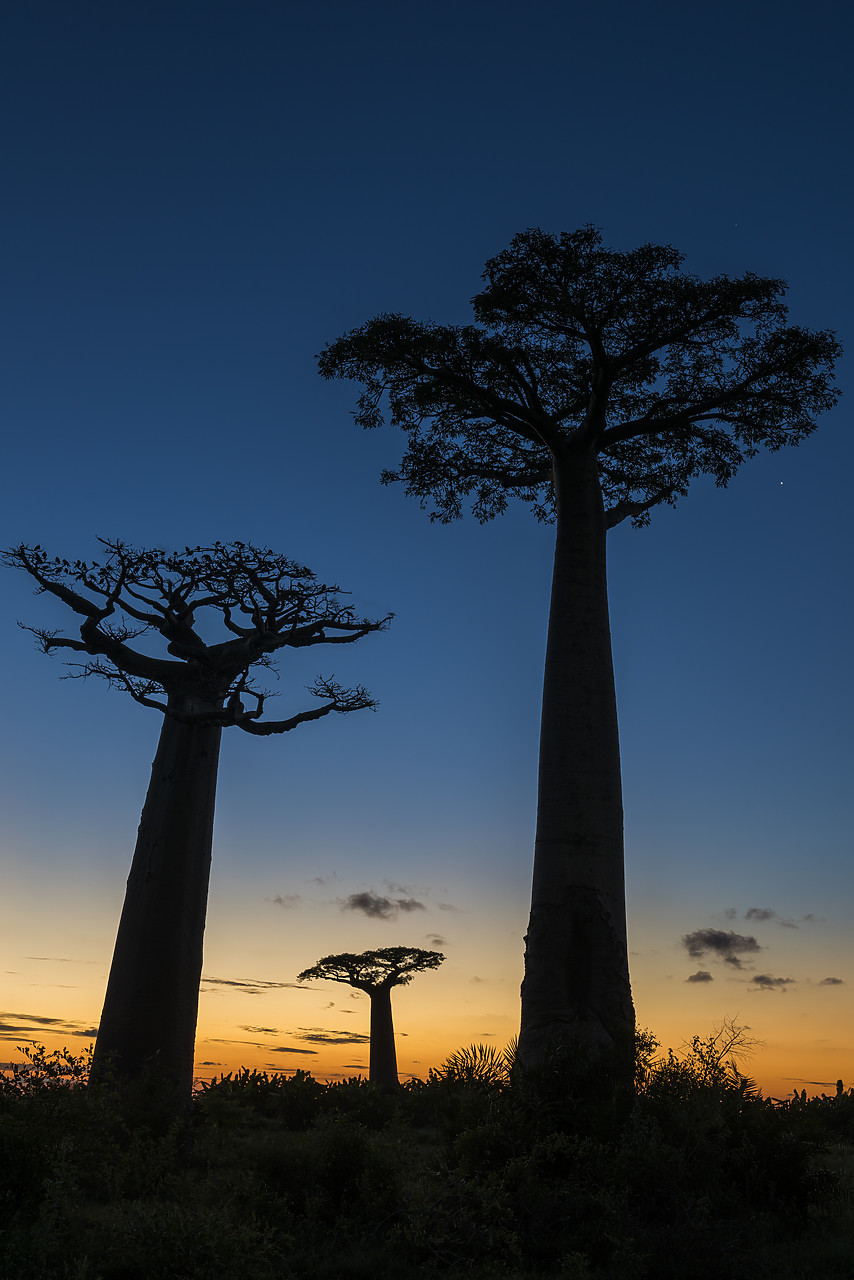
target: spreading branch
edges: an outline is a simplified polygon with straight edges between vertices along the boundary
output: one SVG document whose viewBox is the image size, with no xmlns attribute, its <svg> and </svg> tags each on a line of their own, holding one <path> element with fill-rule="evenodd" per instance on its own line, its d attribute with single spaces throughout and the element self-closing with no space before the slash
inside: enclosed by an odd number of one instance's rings
<svg viewBox="0 0 854 1280">
<path fill-rule="evenodd" d="M 47 628 L 27 627 L 45 654 L 66 650 L 87 658 L 69 664 L 69 678 L 99 678 L 149 707 L 188 723 L 235 725 L 253 734 L 281 733 L 335 711 L 341 713 L 377 706 L 361 685 L 348 689 L 331 679 L 320 678 L 308 690 L 324 704 L 278 721 L 261 721 L 268 693 L 252 684 L 249 672 L 272 665 L 272 656 L 284 648 L 304 648 L 320 644 L 351 644 L 369 634 L 386 628 L 392 615 L 378 620 L 358 617 L 351 605 L 340 599 L 339 588 L 318 582 L 311 570 L 274 552 L 239 542 L 192 548 L 177 553 L 136 549 L 118 540 L 100 539 L 107 556 L 100 563 L 50 558 L 41 546 L 19 545 L 2 553 L 2 564 L 24 570 L 37 584 L 37 594 L 49 593 L 82 618 L 78 637 Z M 132 646 L 131 641 L 154 635 L 165 641 L 169 659 L 157 658 Z M 229 638 L 209 644 L 204 637 L 212 618 L 220 620 Z M 255 700 L 248 710 L 242 698 Z"/>
</svg>

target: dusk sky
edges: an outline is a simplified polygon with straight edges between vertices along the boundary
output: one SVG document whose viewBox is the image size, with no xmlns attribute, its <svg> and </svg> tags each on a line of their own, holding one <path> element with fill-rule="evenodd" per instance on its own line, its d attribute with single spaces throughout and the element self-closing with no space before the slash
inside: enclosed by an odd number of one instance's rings
<svg viewBox="0 0 854 1280">
<path fill-rule="evenodd" d="M 464 324 L 485 262 L 528 226 L 556 233 L 592 222 L 619 251 L 650 241 L 678 246 L 696 276 L 750 271 L 789 280 L 790 323 L 835 330 L 851 350 L 851 7 L 835 0 L 717 3 L 406 3 L 31 0 L 3 12 L 3 466 L 0 546 L 34 542 L 67 559 L 96 557 L 98 535 L 167 549 L 235 539 L 273 547 L 349 591 L 360 614 L 396 617 L 390 629 L 345 649 L 283 655 L 271 715 L 282 718 L 312 704 L 305 687 L 317 673 L 368 686 L 381 706 L 261 739 L 228 730 L 223 739 L 197 1055 L 200 1076 L 250 1066 L 331 1076 L 367 1071 L 368 1000 L 332 983 L 295 986 L 296 975 L 326 953 L 401 945 L 443 949 L 447 962 L 394 996 L 400 1069 L 418 1075 L 474 1040 L 502 1046 L 516 1033 L 535 823 L 537 743 L 553 532 L 520 506 L 483 527 L 471 516 L 442 527 L 378 474 L 401 457 L 402 432 L 363 432 L 351 421 L 358 387 L 319 378 L 315 357 L 325 344 L 381 311 Z M 638 1021 L 673 1048 L 731 1017 L 765 1045 L 747 1067 L 774 1096 L 854 1082 L 854 863 L 851 830 L 852 438 L 850 357 L 837 371 L 847 395 L 802 446 L 751 460 L 725 491 L 704 480 L 639 532 L 623 524 L 610 534 L 610 595 L 622 747 L 631 974 Z M 4 683 L 0 919 L 0 1059 L 31 1041 L 82 1050 L 96 1027 L 160 717 L 94 682 L 62 680 L 62 658 L 46 659 L 16 623 L 59 628 L 74 620 L 19 573 L 4 569 L 0 629 Z"/>
</svg>

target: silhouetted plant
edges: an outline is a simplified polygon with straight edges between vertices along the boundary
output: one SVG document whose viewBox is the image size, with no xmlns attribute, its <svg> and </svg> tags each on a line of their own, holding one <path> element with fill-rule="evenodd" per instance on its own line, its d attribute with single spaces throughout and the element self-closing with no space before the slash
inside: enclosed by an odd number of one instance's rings
<svg viewBox="0 0 854 1280">
<path fill-rule="evenodd" d="M 784 282 L 749 274 L 703 280 L 682 273 L 683 255 L 672 247 L 647 244 L 627 253 L 605 248 L 596 227 L 555 235 L 531 228 L 485 264 L 483 290 L 472 299 L 476 324 L 452 327 L 384 313 L 331 343 L 318 358 L 322 376 L 355 379 L 364 389 L 354 417 L 370 429 L 387 419 L 407 432 L 407 448 L 397 470 L 383 472 L 383 483 L 397 481 L 441 522 L 456 519 L 467 503 L 481 522 L 502 513 L 513 495 L 530 504 L 537 518 L 556 522 L 555 554 L 542 709 L 537 833 L 518 1057 L 525 1068 L 541 1063 L 561 1039 L 624 1056 L 611 1062 L 629 1085 L 634 1024 L 626 937 L 620 761 L 606 581 L 606 530 L 627 519 L 644 526 L 656 505 L 677 503 L 695 476 L 710 475 L 721 487 L 763 446 L 773 450 L 802 441 L 836 400 L 831 371 L 841 348 L 832 333 L 787 325 Z"/>
<path fill-rule="evenodd" d="M 416 974 L 437 968 L 444 960 L 443 953 L 415 948 L 393 947 L 363 952 L 359 954 L 345 953 L 327 956 L 297 976 L 298 982 L 319 979 L 344 983 L 364 992 L 370 997 L 371 1008 L 369 1081 L 382 1086 L 397 1087 L 398 1079 L 391 1004 L 391 990 L 395 987 L 408 984 Z"/>
<path fill-rule="evenodd" d="M 68 651 L 79 656 L 71 672 L 82 678 L 98 677 L 163 715 L 162 725 L 127 888 L 92 1065 L 92 1082 L 141 1083 L 127 1094 L 152 1115 L 162 1107 L 167 1117 L 189 1106 L 211 854 L 221 729 L 234 726 L 254 735 L 284 734 L 307 722 L 376 705 L 361 685 L 347 690 L 331 678 L 319 677 L 309 690 L 321 704 L 280 721 L 262 719 L 267 693 L 253 682 L 253 671 L 271 667 L 276 652 L 325 644 L 349 644 L 385 627 L 389 621 L 360 618 L 306 567 L 269 550 L 238 542 L 173 552 L 136 549 L 118 540 L 100 540 L 107 557 L 100 563 L 50 558 L 40 546 L 19 545 L 2 553 L 2 563 L 26 571 L 40 592 L 52 595 L 83 619 L 77 638 L 44 628 L 30 628 L 45 654 Z M 170 657 L 154 657 L 130 642 L 157 635 Z M 224 630 L 225 638 L 212 644 L 202 634 L 212 614 Z"/>
</svg>

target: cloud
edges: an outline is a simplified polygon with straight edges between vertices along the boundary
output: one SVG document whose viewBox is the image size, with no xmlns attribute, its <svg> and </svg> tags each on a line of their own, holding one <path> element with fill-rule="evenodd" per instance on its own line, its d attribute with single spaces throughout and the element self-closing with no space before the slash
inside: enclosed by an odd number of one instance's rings
<svg viewBox="0 0 854 1280">
<path fill-rule="evenodd" d="M 300 984 L 288 982 L 276 982 L 264 980 L 232 980 L 203 976 L 201 980 L 202 985 L 222 986 L 236 988 L 244 991 L 248 994 L 264 994 L 271 990 L 289 988 L 301 990 L 305 988 Z"/>
<path fill-rule="evenodd" d="M 769 908 L 750 907 L 745 913 L 744 918 L 748 920 L 766 921 L 770 919 L 775 919 L 779 918 L 777 912 Z"/>
<path fill-rule="evenodd" d="M 292 1046 L 263 1046 L 267 1052 L 286 1054 L 285 1053 L 317 1056 L 318 1051 L 316 1050 Z"/>
<path fill-rule="evenodd" d="M 0 1040 L 15 1039 L 26 1039 L 32 1042 L 31 1036 L 24 1033 L 37 1033 L 42 1035 L 50 1033 L 89 1039 L 97 1036 L 97 1029 L 59 1018 L 6 1011 L 0 1013 Z"/>
<path fill-rule="evenodd" d="M 280 1033 L 277 1028 L 269 1028 L 258 1026 L 245 1025 L 239 1028 L 251 1034 L 270 1034 L 275 1035 Z"/>
<path fill-rule="evenodd" d="M 437 934 L 429 934 L 425 936 L 427 941 L 430 942 L 433 947 L 438 948 L 443 947 L 447 944 L 445 938 Z"/>
<path fill-rule="evenodd" d="M 486 980 L 478 976 L 473 976 L 470 980 L 471 983 L 481 984 L 485 982 Z"/>
<path fill-rule="evenodd" d="M 843 980 L 836 977 L 830 976 L 822 979 L 819 985 L 843 985 Z"/>
<path fill-rule="evenodd" d="M 749 981 L 754 985 L 764 990 L 772 990 L 782 988 L 795 982 L 793 978 L 779 978 L 766 974 L 757 974 Z"/>
<path fill-rule="evenodd" d="M 727 932 L 712 928 L 706 928 L 684 935 L 681 940 L 691 959 L 700 959 L 710 952 L 717 958 L 736 968 L 743 968 L 740 953 L 755 953 L 762 949 L 755 937 L 741 935 L 731 931 Z"/>
<path fill-rule="evenodd" d="M 298 1032 L 290 1033 L 296 1038 L 310 1043 L 331 1044 L 370 1044 L 370 1036 L 338 1030 L 325 1030 L 318 1028 L 300 1028 Z"/>
<path fill-rule="evenodd" d="M 449 912 L 459 912 L 461 909 L 452 904 L 448 903 L 440 902 L 438 905 L 439 910 Z"/>
<path fill-rule="evenodd" d="M 413 898 L 397 898 L 393 899 L 369 892 L 361 892 L 349 895 L 345 900 L 339 900 L 342 910 L 360 911 L 370 918 L 386 920 L 395 920 L 401 911 L 407 913 L 419 910 L 425 910 L 425 904 Z"/>
<path fill-rule="evenodd" d="M 301 900 L 301 894 L 289 894 L 287 895 L 278 895 L 267 900 L 286 909 L 293 909 Z"/>
<path fill-rule="evenodd" d="M 697 972 L 689 976 L 686 980 L 686 982 L 693 983 L 705 983 L 713 981 L 713 977 L 708 971 L 702 970 L 698 970 Z"/>
<path fill-rule="evenodd" d="M 88 960 L 81 960 L 64 957 L 54 957 L 26 956 L 25 959 L 30 960 L 44 962 L 74 963 L 93 964 L 99 963 L 98 961 Z"/>
</svg>

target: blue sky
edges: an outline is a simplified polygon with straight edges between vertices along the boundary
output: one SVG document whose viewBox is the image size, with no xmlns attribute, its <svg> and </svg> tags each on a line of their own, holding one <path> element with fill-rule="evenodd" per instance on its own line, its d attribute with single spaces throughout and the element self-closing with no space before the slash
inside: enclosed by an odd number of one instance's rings
<svg viewBox="0 0 854 1280">
<path fill-rule="evenodd" d="M 421 980 L 450 995 L 477 976 L 496 1010 L 513 1032 L 529 884 L 551 533 L 519 508 L 490 525 L 437 526 L 377 474 L 399 458 L 402 439 L 353 427 L 354 387 L 320 380 L 313 358 L 323 345 L 381 310 L 464 322 L 485 261 L 528 225 L 558 231 L 592 222 L 620 250 L 648 241 L 676 244 L 694 274 L 754 272 L 788 278 L 793 323 L 850 330 L 850 11 L 840 3 L 715 5 L 403 3 L 35 3 L 3 15 L 4 235 L 2 545 L 34 541 L 66 557 L 94 555 L 96 534 L 173 547 L 236 538 L 272 545 L 349 590 L 364 613 L 398 615 L 391 629 L 332 657 L 282 664 L 280 714 L 308 703 L 302 688 L 318 670 L 369 685 L 382 708 L 305 727 L 283 741 L 225 735 L 208 948 L 239 975 L 286 982 L 323 952 L 447 936 L 446 968 Z M 676 1039 L 740 1011 L 801 1076 L 795 1013 L 828 973 L 844 979 L 809 1043 L 825 1040 L 851 1062 L 853 1044 L 832 1041 L 854 974 L 845 930 L 852 906 L 850 474 L 854 463 L 848 397 L 801 448 L 755 459 L 724 493 L 702 483 L 645 531 L 611 534 L 610 586 L 623 750 L 630 926 L 638 1018 Z M 2 789 L 7 926 L 92 976 L 43 984 L 13 947 L 5 958 L 9 1008 L 48 1016 L 60 997 L 78 1024 L 95 1019 L 156 735 L 156 716 L 96 686 L 56 681 L 62 667 L 35 653 L 15 620 L 59 626 L 63 616 L 6 571 L 0 641 L 6 672 Z M 691 989 L 681 935 L 754 905 L 820 922 L 789 931 L 779 962 L 799 985 L 765 994 L 715 983 Z M 424 919 L 358 920 L 338 900 L 392 883 L 425 900 Z M 480 1031 L 462 1019 L 447 1030 L 448 1052 Z M 310 928 L 300 924 L 316 878 L 326 881 Z M 272 899 L 297 894 L 301 905 L 285 912 Z M 784 933 L 769 934 L 769 966 Z"/>
</svg>

